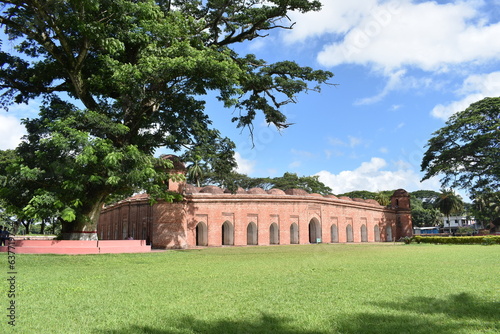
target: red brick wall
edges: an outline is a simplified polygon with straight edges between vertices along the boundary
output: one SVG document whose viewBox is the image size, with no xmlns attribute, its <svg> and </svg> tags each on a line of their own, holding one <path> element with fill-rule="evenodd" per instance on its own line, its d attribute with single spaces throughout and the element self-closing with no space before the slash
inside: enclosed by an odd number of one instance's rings
<svg viewBox="0 0 500 334">
<path fill-rule="evenodd" d="M 102 212 L 99 228 L 99 238 L 104 239 L 120 239 L 130 232 L 136 238 L 146 233 L 151 239 L 154 248 L 184 248 L 197 246 L 196 225 L 202 221 L 206 227 L 206 240 L 208 246 L 223 246 L 223 225 L 226 221 L 231 228 L 225 231 L 225 241 L 238 246 L 247 245 L 248 240 L 247 231 L 248 223 L 253 222 L 257 226 L 257 245 L 269 245 L 271 241 L 270 228 L 272 223 L 276 223 L 278 228 L 278 244 L 290 244 L 290 225 L 295 222 L 298 226 L 298 237 L 300 245 L 310 243 L 310 222 L 314 221 L 322 242 L 332 242 L 331 228 L 333 224 L 337 226 L 338 242 L 347 242 L 347 225 L 351 225 L 353 242 L 362 242 L 362 225 L 366 226 L 368 242 L 393 240 L 405 235 L 411 235 L 411 216 L 409 212 L 409 199 L 405 193 L 399 193 L 398 208 L 386 208 L 370 202 L 359 200 L 328 198 L 316 194 L 306 195 L 232 194 L 195 193 L 185 196 L 184 202 L 174 203 L 160 202 L 151 207 L 144 198 L 122 202 L 106 209 Z M 375 225 L 379 226 L 380 238 L 375 237 Z M 389 239 L 387 235 L 387 226 L 390 232 Z"/>
</svg>

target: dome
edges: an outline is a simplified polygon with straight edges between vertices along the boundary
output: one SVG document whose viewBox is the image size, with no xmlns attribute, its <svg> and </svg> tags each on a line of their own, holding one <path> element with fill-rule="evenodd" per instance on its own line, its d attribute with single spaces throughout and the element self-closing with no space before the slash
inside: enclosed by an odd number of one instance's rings
<svg viewBox="0 0 500 334">
<path fill-rule="evenodd" d="M 260 188 L 252 188 L 247 191 L 248 194 L 267 194 L 267 193 L 264 189 Z"/>
<path fill-rule="evenodd" d="M 222 189 L 216 186 L 204 186 L 200 191 L 200 193 L 205 193 L 218 194 L 222 194 L 225 192 Z"/>
<path fill-rule="evenodd" d="M 304 196 L 309 194 L 305 191 L 306 190 L 301 189 L 288 189 L 284 192 L 288 195 L 297 195 Z"/>
<path fill-rule="evenodd" d="M 402 197 L 406 197 L 410 195 L 409 194 L 406 190 L 402 189 L 399 189 L 395 191 L 392 196 Z"/>
<path fill-rule="evenodd" d="M 285 195 L 285 192 L 283 190 L 276 188 L 274 188 L 267 191 L 267 193 L 271 195 Z"/>
<path fill-rule="evenodd" d="M 173 168 L 177 170 L 184 170 L 186 169 L 185 165 L 178 156 L 171 154 L 166 154 L 159 157 L 164 160 L 168 160 L 172 161 L 174 167 Z"/>
<path fill-rule="evenodd" d="M 232 194 L 246 194 L 247 192 L 246 190 L 241 187 L 238 187 L 236 191 Z M 225 189 L 224 192 L 225 193 L 232 193 L 229 189 Z"/>
<path fill-rule="evenodd" d="M 198 191 L 198 189 L 194 186 L 190 184 L 185 184 L 183 188 L 183 193 L 188 194 L 197 193 Z"/>
</svg>

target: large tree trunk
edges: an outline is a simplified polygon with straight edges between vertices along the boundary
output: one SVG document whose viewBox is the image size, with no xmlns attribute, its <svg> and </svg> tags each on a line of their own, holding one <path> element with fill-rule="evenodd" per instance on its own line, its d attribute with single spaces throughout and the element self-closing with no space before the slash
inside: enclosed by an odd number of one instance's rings
<svg viewBox="0 0 500 334">
<path fill-rule="evenodd" d="M 82 214 L 78 214 L 73 222 L 62 221 L 62 236 L 64 240 L 98 240 L 97 234 L 97 230 L 100 213 L 103 205 L 103 201 L 99 201 L 93 204 Z"/>
</svg>

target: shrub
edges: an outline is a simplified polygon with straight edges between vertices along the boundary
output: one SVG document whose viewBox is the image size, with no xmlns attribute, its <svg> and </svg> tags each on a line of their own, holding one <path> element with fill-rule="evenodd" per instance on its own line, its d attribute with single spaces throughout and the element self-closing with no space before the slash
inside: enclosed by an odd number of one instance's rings
<svg viewBox="0 0 500 334">
<path fill-rule="evenodd" d="M 429 237 L 415 236 L 414 239 L 417 243 L 421 243 L 444 244 L 478 244 L 487 245 L 500 244 L 500 236 L 476 236 L 454 237 Z"/>
</svg>

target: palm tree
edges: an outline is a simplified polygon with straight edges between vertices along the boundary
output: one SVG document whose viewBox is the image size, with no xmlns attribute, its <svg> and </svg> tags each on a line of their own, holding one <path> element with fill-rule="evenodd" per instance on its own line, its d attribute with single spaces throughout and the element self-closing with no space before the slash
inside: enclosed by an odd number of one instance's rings
<svg viewBox="0 0 500 334">
<path fill-rule="evenodd" d="M 488 223 L 493 224 L 496 229 L 499 225 L 500 209 L 500 192 L 484 192 L 482 193 L 473 195 L 473 208 L 477 219 L 479 219 L 484 223 L 484 227 L 488 227 Z"/>
<path fill-rule="evenodd" d="M 375 194 L 375 199 L 380 205 L 384 206 L 388 206 L 391 202 L 390 196 L 389 196 L 385 193 L 381 191 L 380 191 Z"/>
<path fill-rule="evenodd" d="M 200 163 L 202 157 L 196 156 L 195 155 L 193 163 L 188 167 L 187 175 L 188 177 L 191 181 L 196 183 L 197 187 L 200 187 L 200 180 L 202 179 L 203 175 L 203 169 Z"/>
<path fill-rule="evenodd" d="M 454 191 L 450 189 L 449 190 L 443 189 L 439 195 L 436 199 L 434 203 L 434 207 L 438 209 L 441 213 L 447 217 L 450 229 L 449 231 L 451 234 L 451 223 L 449 218 L 452 213 L 457 214 L 461 212 L 463 208 L 463 202 L 460 196 L 454 193 Z"/>
</svg>

